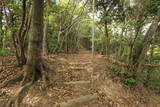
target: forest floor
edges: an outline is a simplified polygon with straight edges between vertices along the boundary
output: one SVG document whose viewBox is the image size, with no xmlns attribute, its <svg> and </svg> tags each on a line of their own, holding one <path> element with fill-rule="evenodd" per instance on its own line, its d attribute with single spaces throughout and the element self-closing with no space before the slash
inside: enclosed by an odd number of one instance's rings
<svg viewBox="0 0 160 107">
<path fill-rule="evenodd" d="M 91 51 L 82 50 L 78 53 L 74 54 L 69 54 L 49 55 L 45 57 L 45 63 L 48 67 L 49 85 L 46 90 L 42 90 L 42 81 L 38 80 L 29 91 L 27 95 L 24 99 L 20 107 L 58 107 L 58 104 L 69 101 L 72 99 L 78 99 L 76 98 L 82 99 L 80 98 L 87 100 L 89 97 L 86 98 L 81 96 L 91 95 L 89 96 L 93 95 L 95 98 L 79 107 L 159 107 L 160 107 L 160 95 L 156 94 L 142 86 L 137 86 L 131 89 L 125 87 L 121 81 L 121 78 L 116 75 L 115 72 L 111 71 L 111 67 L 113 62 L 112 59 L 102 55 L 96 55 L 92 56 Z M 15 57 L 12 56 L 8 57 L 3 57 L 3 65 L 0 72 L 0 83 L 15 75 L 20 72 L 22 72 L 22 68 L 16 67 L 15 65 L 16 61 Z M 2 107 L 9 98 L 13 96 L 19 87 L 19 82 L 8 87 L 0 89 L 0 107 Z M 72 106 L 74 107 L 78 107 L 78 106 Z"/>
</svg>

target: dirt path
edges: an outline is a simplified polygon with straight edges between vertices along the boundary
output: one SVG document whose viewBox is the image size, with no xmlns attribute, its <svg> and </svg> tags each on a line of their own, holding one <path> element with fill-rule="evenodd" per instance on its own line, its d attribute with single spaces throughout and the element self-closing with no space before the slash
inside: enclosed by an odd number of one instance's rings
<svg viewBox="0 0 160 107">
<path fill-rule="evenodd" d="M 49 70 L 48 74 L 50 80 L 49 87 L 45 90 L 42 89 L 40 80 L 37 82 L 35 84 L 24 99 L 23 103 L 20 107 L 58 107 L 58 103 L 63 105 L 67 103 L 65 103 L 69 101 L 77 105 L 67 107 L 78 107 L 79 103 L 83 102 L 80 107 L 160 107 L 160 97 L 152 92 L 144 88 L 145 87 L 140 88 L 136 88 L 131 90 L 124 87 L 122 83 L 120 82 L 120 78 L 115 75 L 110 69 L 111 65 L 111 61 L 104 56 L 100 55 L 92 55 L 90 51 L 82 50 L 76 54 L 70 54 L 50 55 L 45 58 L 47 66 L 48 64 Z M 8 98 L 14 94 L 19 85 L 15 84 L 8 88 L 0 89 L 1 94 L 0 95 L 0 103 L 4 103 Z M 79 101 L 76 103 L 74 102 Z"/>
<path fill-rule="evenodd" d="M 111 65 L 111 61 L 104 56 L 100 55 L 96 55 L 92 56 L 91 51 L 81 50 L 78 54 L 74 54 L 66 56 L 65 58 L 68 65 L 67 68 L 69 68 L 67 72 L 68 72 L 66 81 L 64 82 L 70 82 L 73 84 L 68 84 L 66 85 L 72 89 L 69 92 L 73 93 L 71 94 L 73 95 L 64 97 L 63 101 L 68 101 L 68 100 L 91 94 L 96 93 L 100 96 L 99 97 L 98 99 L 93 101 L 94 102 L 86 103 L 88 104 L 83 107 L 158 107 L 160 106 L 160 102 L 159 101 L 160 97 L 156 95 L 152 92 L 144 88 L 139 88 L 131 90 L 124 87 L 122 83 L 120 82 L 120 78 L 115 75 L 110 69 Z M 76 81 L 82 81 L 84 82 L 80 84 L 78 83 L 73 83 Z"/>
</svg>

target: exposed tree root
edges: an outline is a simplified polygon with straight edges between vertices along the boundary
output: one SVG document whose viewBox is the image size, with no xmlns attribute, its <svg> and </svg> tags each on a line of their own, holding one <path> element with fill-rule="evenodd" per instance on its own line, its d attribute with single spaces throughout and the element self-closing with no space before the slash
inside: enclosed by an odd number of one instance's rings
<svg viewBox="0 0 160 107">
<path fill-rule="evenodd" d="M 3 88 L 9 85 L 22 80 L 23 76 L 23 73 L 21 73 L 13 77 L 8 80 L 4 81 L 1 85 L 0 83 L 0 88 Z"/>
<path fill-rule="evenodd" d="M 84 104 L 86 104 L 90 102 L 91 101 L 98 99 L 98 95 L 96 94 L 91 95 L 81 96 L 81 97 L 69 100 L 70 101 L 60 103 L 60 107 L 80 107 Z"/>
<path fill-rule="evenodd" d="M 46 88 L 48 84 L 47 85 L 48 81 L 47 83 L 48 76 L 47 78 L 47 73 L 44 68 L 46 67 L 42 66 L 41 66 L 40 70 L 43 83 L 43 87 Z"/>
<path fill-rule="evenodd" d="M 41 77 L 43 82 L 43 85 L 46 86 L 47 86 L 47 80 L 48 78 L 46 73 L 47 73 L 45 70 L 45 66 L 42 64 L 38 65 L 40 66 L 35 67 L 27 66 L 27 64 L 24 68 L 24 71 L 27 71 L 25 72 L 24 73 L 24 77 L 21 83 L 22 86 L 27 83 L 31 81 L 33 82 L 37 80 Z"/>
<path fill-rule="evenodd" d="M 26 94 L 28 89 L 32 86 L 32 82 L 29 83 L 25 85 L 20 88 L 19 89 L 13 97 L 9 100 L 5 106 L 6 107 L 13 107 L 11 106 L 15 107 L 19 107 L 19 104 L 25 96 L 25 94 Z"/>
<path fill-rule="evenodd" d="M 25 73 L 24 71 L 23 79 L 21 83 L 21 86 L 14 96 L 11 98 L 9 100 L 5 106 L 6 107 L 19 107 L 19 106 L 23 99 L 26 95 L 29 89 L 35 81 L 39 79 L 41 76 L 43 83 L 43 88 L 44 90 L 47 86 L 47 77 L 46 72 L 42 63 L 40 66 L 36 67 L 32 66 L 34 67 L 26 65 L 24 69 Z M 39 75 L 40 72 L 40 76 L 36 76 Z"/>
</svg>

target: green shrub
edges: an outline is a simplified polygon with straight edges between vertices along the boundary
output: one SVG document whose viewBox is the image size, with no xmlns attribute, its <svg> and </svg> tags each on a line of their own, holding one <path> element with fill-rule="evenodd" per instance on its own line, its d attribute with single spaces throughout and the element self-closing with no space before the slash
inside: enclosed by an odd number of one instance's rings
<svg viewBox="0 0 160 107">
<path fill-rule="evenodd" d="M 159 92 L 160 92 L 160 69 L 159 68 L 155 69 L 153 72 L 152 70 L 152 75 L 150 75 L 150 78 L 147 83 L 147 86 L 154 91 Z"/>
<path fill-rule="evenodd" d="M 142 71 L 144 72 L 140 72 L 138 73 L 137 71 L 136 75 L 136 79 L 137 83 L 144 84 L 146 84 L 147 80 L 147 78 L 148 72 L 146 72 Z"/>
<path fill-rule="evenodd" d="M 3 49 L 1 50 L 0 51 L 0 56 L 9 56 L 13 55 L 13 52 L 9 49 Z"/>
<path fill-rule="evenodd" d="M 156 92 L 160 92 L 160 68 L 149 69 L 147 68 L 142 70 L 142 72 L 131 72 L 127 70 L 129 69 L 125 68 L 121 67 L 121 69 L 119 66 L 113 65 L 111 66 L 111 70 L 115 72 L 116 75 L 121 77 L 122 78 L 122 82 L 124 83 L 126 87 L 130 88 L 137 84 L 144 84 L 142 85 L 146 86 Z"/>
<path fill-rule="evenodd" d="M 128 53 L 124 53 L 122 58 L 121 56 L 118 60 L 121 62 L 123 62 L 127 64 L 130 64 L 130 61 L 128 59 Z"/>
<path fill-rule="evenodd" d="M 123 79 L 123 83 L 126 85 L 124 86 L 131 87 L 136 84 L 136 80 L 134 78 L 130 77 L 129 78 L 125 78 Z"/>
<path fill-rule="evenodd" d="M 111 68 L 112 71 L 117 72 L 115 71 L 120 71 L 120 68 L 118 66 L 114 65 L 112 65 Z"/>
<path fill-rule="evenodd" d="M 129 72 L 127 68 L 121 68 L 115 65 L 112 65 L 111 68 L 112 71 L 116 72 L 117 75 L 122 77 L 122 81 L 125 85 L 125 86 L 129 88 L 136 84 L 136 79 L 134 77 L 132 72 Z"/>
</svg>

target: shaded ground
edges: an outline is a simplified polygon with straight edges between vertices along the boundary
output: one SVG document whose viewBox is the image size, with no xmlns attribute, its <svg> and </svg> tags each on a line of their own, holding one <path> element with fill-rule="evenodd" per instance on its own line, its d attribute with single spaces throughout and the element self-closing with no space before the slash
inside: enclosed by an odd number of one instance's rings
<svg viewBox="0 0 160 107">
<path fill-rule="evenodd" d="M 59 103 L 73 99 L 83 96 L 92 94 L 97 93 L 99 98 L 90 102 L 81 107 L 160 107 L 160 96 L 159 96 L 148 90 L 143 87 L 137 87 L 133 89 L 126 89 L 120 81 L 120 78 L 115 75 L 110 69 L 113 61 L 106 57 L 101 55 L 97 55 L 93 56 L 89 51 L 83 50 L 79 52 L 81 53 L 64 55 L 65 54 L 55 55 L 50 55 L 45 58 L 45 62 L 48 67 L 48 73 L 50 81 L 49 86 L 46 90 L 43 90 L 41 84 L 41 80 L 35 83 L 35 84 L 29 91 L 28 95 L 24 98 L 23 103 L 20 107 L 56 107 Z M 15 66 L 15 61 L 16 61 L 14 57 L 6 57 L 3 64 L 3 67 L 0 73 L 0 83 L 12 76 L 16 75 L 19 72 L 23 70 Z M 19 87 L 19 82 L 7 88 L 0 89 L 0 107 L 4 107 L 2 105 L 14 94 Z"/>
</svg>

